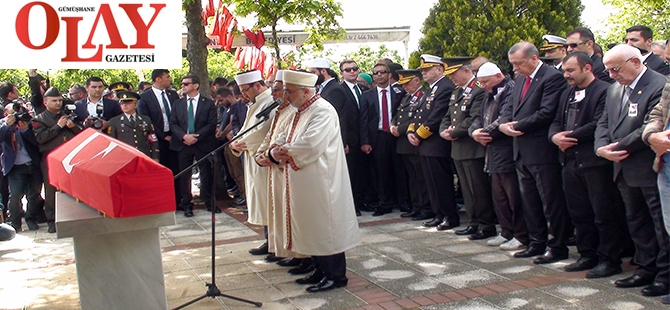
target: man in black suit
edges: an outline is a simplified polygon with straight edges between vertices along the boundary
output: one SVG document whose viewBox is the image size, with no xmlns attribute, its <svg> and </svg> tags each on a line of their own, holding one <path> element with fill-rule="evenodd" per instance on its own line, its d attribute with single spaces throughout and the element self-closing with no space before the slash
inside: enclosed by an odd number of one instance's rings
<svg viewBox="0 0 670 310">
<path fill-rule="evenodd" d="M 426 181 L 431 207 L 435 217 L 431 220 L 423 223 L 427 227 L 435 227 L 439 230 L 447 230 L 460 226 L 460 218 L 456 208 L 452 166 L 450 155 L 451 151 L 451 143 L 441 138 L 438 132 L 442 118 L 448 111 L 451 94 L 455 87 L 453 83 L 444 76 L 444 65 L 440 57 L 424 53 L 421 57 L 421 64 L 418 68 L 422 71 L 423 79 L 429 84 L 430 90 L 424 94 L 420 101 L 419 106 L 407 131 L 407 137 L 410 143 L 418 148 L 422 172 Z"/>
<path fill-rule="evenodd" d="M 592 71 L 598 79 L 610 83 L 610 84 L 615 82 L 607 73 L 600 57 L 595 52 L 595 38 L 592 32 L 587 28 L 579 27 L 569 31 L 566 35 L 567 52 L 570 53 L 574 51 L 578 51 L 583 52 L 590 56 L 593 62 L 593 67 Z"/>
<path fill-rule="evenodd" d="M 651 46 L 653 42 L 653 32 L 648 26 L 637 25 L 626 29 L 625 43 L 638 48 L 642 50 L 643 64 L 647 67 L 667 77 L 670 73 L 670 67 L 666 61 L 655 54 L 651 52 Z"/>
<path fill-rule="evenodd" d="M 361 109 L 361 150 L 365 153 L 373 156 L 377 189 L 381 205 L 372 215 L 377 216 L 392 212 L 393 208 L 400 203 L 405 203 L 400 208 L 406 208 L 408 193 L 406 179 L 401 161 L 395 150 L 395 139 L 389 131 L 390 121 L 393 117 L 402 98 L 398 98 L 390 86 L 390 71 L 387 65 L 382 63 L 377 63 L 373 68 L 373 77 L 377 86 L 363 93 L 360 101 Z"/>
<path fill-rule="evenodd" d="M 643 141 L 641 137 L 644 121 L 659 101 L 666 79 L 663 75 L 647 68 L 642 62 L 643 58 L 639 50 L 627 45 L 620 44 L 609 50 L 604 57 L 604 63 L 609 73 L 617 82 L 608 88 L 605 112 L 598 122 L 595 137 L 594 149 L 597 155 L 614 162 L 614 179 L 621 193 L 624 202 L 628 227 L 636 250 L 634 261 L 638 266 L 633 276 L 615 281 L 617 287 L 635 287 L 649 285 L 642 290 L 644 296 L 657 296 L 668 294 L 668 270 L 669 266 L 668 245 L 668 235 L 664 228 L 657 182 L 657 174 L 651 169 L 656 155 Z"/>
<path fill-rule="evenodd" d="M 401 158 L 408 176 L 408 187 L 412 209 L 400 215 L 404 218 L 412 218 L 412 220 L 423 220 L 432 219 L 435 215 L 432 211 L 426 184 L 422 171 L 417 147 L 411 144 L 407 138 L 407 130 L 419 105 L 422 96 L 427 92 L 426 88 L 422 86 L 422 76 L 420 70 L 415 69 L 413 70 L 397 70 L 399 76 L 398 83 L 405 90 L 406 94 L 398 107 L 396 114 L 391 121 L 390 131 L 392 135 L 396 137 L 396 152 Z"/>
<path fill-rule="evenodd" d="M 86 84 L 86 89 L 88 94 L 87 98 L 75 102 L 76 109 L 77 121 L 83 123 L 87 126 L 93 126 L 92 118 L 97 117 L 101 120 L 101 127 L 96 129 L 106 130 L 108 126 L 107 121 L 114 117 L 123 113 L 117 101 L 101 97 L 105 87 L 102 79 L 94 76 L 87 79 Z"/>
<path fill-rule="evenodd" d="M 170 149 L 170 141 L 172 134 L 169 121 L 173 103 L 180 98 L 176 91 L 170 89 L 172 81 L 169 70 L 163 69 L 156 69 L 152 71 L 152 80 L 153 84 L 151 88 L 141 94 L 137 109 L 139 114 L 148 116 L 154 126 L 155 132 L 158 139 L 159 153 L 159 164 L 169 168 L 176 175 L 179 171 L 178 153 Z M 178 210 L 181 210 L 181 193 L 179 180 L 175 180 L 176 205 Z"/>
<path fill-rule="evenodd" d="M 371 183 L 371 169 L 369 169 L 369 158 L 360 148 L 361 123 L 360 102 L 363 91 L 360 88 L 357 83 L 359 68 L 356 62 L 352 60 L 345 60 L 340 63 L 340 69 L 343 79 L 341 85 L 344 90 L 346 100 L 347 110 L 350 113 L 346 120 L 347 124 L 346 138 L 348 150 L 346 156 L 356 210 L 358 215 L 362 211 L 373 211 L 365 202 L 366 190 L 372 187 Z"/>
<path fill-rule="evenodd" d="M 212 100 L 203 96 L 199 93 L 200 82 L 198 77 L 193 75 L 183 77 L 181 85 L 183 97 L 174 102 L 173 108 L 170 114 L 170 128 L 173 134 L 170 140 L 170 149 L 177 152 L 180 171 L 192 164 L 194 160 L 199 160 L 217 147 L 218 143 L 215 136 L 217 117 L 216 107 Z M 208 211 L 222 212 L 211 202 L 213 177 L 211 171 L 211 163 L 207 159 L 199 165 L 201 185 L 200 196 L 205 203 Z M 191 173 L 187 172 L 179 179 L 182 199 L 181 203 L 186 217 L 193 217 L 193 208 L 191 188 Z"/>
<path fill-rule="evenodd" d="M 348 140 L 348 135 L 349 115 L 353 114 L 353 106 L 349 104 L 345 91 L 338 82 L 338 75 L 330 67 L 330 62 L 326 59 L 321 58 L 319 59 L 313 60 L 309 67 L 310 71 L 318 76 L 317 83 L 317 93 L 323 98 L 330 102 L 337 112 L 340 123 L 340 130 L 345 149 L 345 153 L 349 153 Z"/>
<path fill-rule="evenodd" d="M 452 142 L 451 156 L 454 161 L 461 187 L 466 210 L 470 218 L 470 223 L 467 228 L 454 232 L 458 235 L 469 235 L 469 240 L 477 240 L 486 239 L 497 235 L 495 224 L 495 216 L 488 175 L 484 172 L 485 162 L 485 147 L 470 137 L 467 131 L 473 122 L 476 114 L 480 112 L 481 106 L 486 94 L 485 90 L 479 87 L 469 63 L 473 57 L 455 57 L 442 59 L 447 66 L 445 73 L 454 84 L 458 87 L 451 97 L 448 112 L 441 121 L 439 131 L 442 138 Z"/>
<path fill-rule="evenodd" d="M 526 42 L 519 42 L 509 49 L 508 58 L 518 76 L 516 80 L 511 100 L 512 108 L 504 111 L 499 128 L 502 133 L 513 137 L 514 157 L 519 180 L 524 214 L 531 242 L 529 247 L 525 250 L 514 254 L 515 257 L 530 257 L 545 254 L 532 261 L 536 264 L 547 264 L 568 258 L 568 249 L 565 243 L 566 239 L 571 233 L 568 214 L 562 189 L 561 168 L 558 162 L 558 148 L 547 139 L 549 128 L 555 116 L 559 103 L 559 96 L 567 87 L 567 83 L 559 71 L 542 63 L 539 58 L 539 52 L 533 44 Z M 547 240 L 550 232 L 554 239 Z M 547 245 L 550 249 L 545 252 Z"/>
<path fill-rule="evenodd" d="M 576 243 L 580 258 L 575 262 L 564 267 L 569 272 L 592 269 L 587 273 L 586 278 L 596 278 L 607 277 L 622 272 L 620 255 L 622 247 L 621 231 L 625 231 L 625 214 L 619 193 L 611 179 L 613 168 L 611 162 L 597 156 L 593 150 L 593 142 L 597 121 L 602 116 L 605 106 L 606 92 L 610 84 L 597 79 L 592 71 L 592 61 L 587 54 L 580 52 L 573 52 L 564 59 L 564 75 L 571 87 L 561 94 L 560 105 L 549 131 L 549 139 L 560 148 L 559 161 L 562 166 L 563 184 L 569 213 L 576 230 Z"/>
</svg>

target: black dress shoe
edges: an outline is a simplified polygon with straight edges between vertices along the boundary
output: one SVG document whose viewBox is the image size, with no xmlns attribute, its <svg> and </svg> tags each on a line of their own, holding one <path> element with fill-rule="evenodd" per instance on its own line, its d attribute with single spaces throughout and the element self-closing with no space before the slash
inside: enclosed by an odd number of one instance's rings
<svg viewBox="0 0 670 310">
<path fill-rule="evenodd" d="M 489 230 L 487 231 L 483 230 L 469 236 L 468 239 L 471 240 L 479 240 L 486 239 L 492 237 L 497 236 L 497 231 L 493 230 Z"/>
<path fill-rule="evenodd" d="M 568 254 L 558 254 L 551 250 L 550 250 L 545 253 L 545 254 L 534 259 L 533 262 L 535 264 L 548 264 L 563 260 L 568 258 Z"/>
<path fill-rule="evenodd" d="M 278 262 L 286 258 L 276 256 L 274 253 L 270 253 L 263 259 L 267 262 Z"/>
<path fill-rule="evenodd" d="M 634 275 L 632 276 L 627 278 L 616 280 L 614 283 L 616 287 L 625 288 L 638 287 L 648 285 L 652 283 L 653 281 L 652 279 L 641 277 L 643 276 Z"/>
<path fill-rule="evenodd" d="M 426 220 L 434 218 L 434 215 L 430 214 L 419 213 L 419 214 L 413 217 L 412 218 L 413 221 Z"/>
<path fill-rule="evenodd" d="M 215 207 L 215 213 L 221 213 L 222 211 L 217 207 Z M 207 210 L 209 212 L 211 212 L 211 210 L 212 212 L 211 207 L 207 207 L 206 211 Z"/>
<path fill-rule="evenodd" d="M 546 248 L 544 246 L 532 245 L 522 251 L 514 253 L 513 256 L 516 258 L 526 258 L 540 255 L 544 254 Z"/>
<path fill-rule="evenodd" d="M 412 212 L 413 208 L 412 207 L 408 207 L 406 206 L 404 207 L 399 207 L 399 210 L 404 213 L 408 212 Z"/>
<path fill-rule="evenodd" d="M 576 237 L 577 236 L 573 235 L 572 236 L 566 239 L 565 244 L 567 246 L 576 246 Z"/>
<path fill-rule="evenodd" d="M 622 269 L 620 265 L 606 261 L 602 261 L 596 266 L 588 272 L 586 274 L 586 278 L 602 278 L 607 277 L 621 273 L 622 273 Z"/>
<path fill-rule="evenodd" d="M 455 234 L 458 235 L 470 235 L 474 234 L 478 231 L 478 227 L 476 226 L 468 226 L 467 228 L 460 230 L 455 231 Z"/>
<path fill-rule="evenodd" d="M 377 216 L 381 216 L 385 214 L 390 213 L 393 211 L 389 209 L 385 209 L 380 207 L 371 215 L 375 217 Z"/>
<path fill-rule="evenodd" d="M 333 280 L 329 280 L 325 276 L 320 282 L 313 286 L 308 287 L 305 291 L 312 293 L 327 291 L 333 289 L 346 286 L 348 284 L 348 280 L 346 279 L 337 281 Z"/>
<path fill-rule="evenodd" d="M 290 274 L 297 275 L 310 273 L 310 272 L 314 271 L 315 267 L 311 258 L 306 258 L 304 259 L 303 259 L 302 263 L 296 267 L 289 269 L 288 272 Z"/>
<path fill-rule="evenodd" d="M 432 220 L 424 222 L 423 225 L 425 227 L 435 227 L 439 225 L 443 220 L 439 218 L 436 217 L 432 219 Z"/>
<path fill-rule="evenodd" d="M 418 215 L 420 215 L 420 212 L 418 211 L 410 210 L 410 211 L 400 214 L 401 218 L 412 218 Z"/>
<path fill-rule="evenodd" d="M 48 227 L 47 232 L 50 233 L 56 233 L 56 226 L 54 221 L 48 221 L 47 223 Z"/>
<path fill-rule="evenodd" d="M 437 226 L 437 230 L 440 231 L 449 230 L 460 226 L 460 223 L 456 223 L 448 222 L 448 220 L 444 220 Z"/>
<path fill-rule="evenodd" d="M 362 214 L 359 210 L 355 210 L 356 215 L 357 217 L 362 216 Z"/>
<path fill-rule="evenodd" d="M 663 283 L 659 282 L 653 282 L 652 284 L 642 289 L 641 292 L 643 296 L 647 296 L 652 297 L 656 296 L 667 295 L 670 291 L 668 284 Z"/>
<path fill-rule="evenodd" d="M 363 212 L 374 212 L 375 210 L 368 205 L 364 203 L 356 206 L 356 209 Z"/>
<path fill-rule="evenodd" d="M 297 266 L 301 264 L 303 259 L 301 258 L 287 258 L 277 262 L 277 265 L 285 267 L 293 267 Z"/>
<path fill-rule="evenodd" d="M 187 217 L 193 217 L 194 215 L 192 208 L 186 208 L 184 212 L 184 216 Z"/>
<path fill-rule="evenodd" d="M 319 270 L 314 270 L 311 274 L 305 277 L 296 280 L 294 281 L 298 284 L 316 284 L 320 282 L 324 278 L 323 273 Z"/>
<path fill-rule="evenodd" d="M 259 246 L 260 247 L 254 248 L 249 250 L 249 253 L 253 255 L 264 255 L 268 254 L 268 243 L 266 242 Z"/>
<path fill-rule="evenodd" d="M 585 257 L 583 256 L 573 263 L 569 264 L 564 267 L 565 272 L 575 272 L 587 270 L 591 269 L 597 266 L 598 264 L 598 259 L 595 257 Z"/>
</svg>

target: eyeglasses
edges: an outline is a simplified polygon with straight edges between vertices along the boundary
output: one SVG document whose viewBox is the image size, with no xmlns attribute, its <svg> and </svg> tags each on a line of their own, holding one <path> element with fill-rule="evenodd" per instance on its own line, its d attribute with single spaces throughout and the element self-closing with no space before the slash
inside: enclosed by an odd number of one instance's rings
<svg viewBox="0 0 670 310">
<path fill-rule="evenodd" d="M 194 83 L 186 82 L 182 82 L 181 85 L 183 86 L 187 86 L 192 84 Z"/>
<path fill-rule="evenodd" d="M 612 68 L 608 68 L 603 71 L 610 73 L 611 74 L 612 72 L 619 73 L 622 68 L 631 60 L 634 58 L 628 58 L 623 64 L 618 67 Z"/>
<path fill-rule="evenodd" d="M 347 72 L 357 71 L 360 69 L 357 67 L 353 67 L 349 68 L 346 68 L 342 69 L 342 71 Z"/>
<path fill-rule="evenodd" d="M 288 89 L 283 89 L 283 93 L 286 94 L 291 94 L 299 90 L 299 89 L 292 90 Z"/>
<path fill-rule="evenodd" d="M 373 75 L 386 74 L 389 72 L 386 70 L 381 70 L 379 71 L 375 71 L 374 70 Z"/>
<path fill-rule="evenodd" d="M 577 46 L 582 45 L 588 43 L 588 41 L 584 41 L 586 42 L 574 43 L 567 44 L 567 46 L 573 48 L 573 49 L 579 47 Z"/>
<path fill-rule="evenodd" d="M 244 93 L 250 89 L 251 87 L 252 86 L 248 87 L 247 88 L 243 90 L 240 88 L 240 92 L 243 93 Z"/>
</svg>

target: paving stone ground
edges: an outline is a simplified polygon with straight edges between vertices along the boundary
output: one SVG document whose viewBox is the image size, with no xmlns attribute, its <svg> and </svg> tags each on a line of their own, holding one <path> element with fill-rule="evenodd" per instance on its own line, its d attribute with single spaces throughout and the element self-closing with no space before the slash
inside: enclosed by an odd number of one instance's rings
<svg viewBox="0 0 670 310">
<path fill-rule="evenodd" d="M 305 287 L 294 283 L 297 276 L 288 275 L 286 268 L 264 261 L 262 256 L 251 256 L 247 250 L 262 243 L 262 229 L 248 225 L 240 209 L 227 208 L 216 219 L 216 283 L 223 293 L 262 302 L 262 309 L 363 309 L 371 310 L 416 309 L 668 309 L 656 298 L 642 297 L 637 289 L 618 289 L 613 286 L 613 280 L 631 275 L 633 268 L 625 261 L 623 275 L 594 280 L 584 279 L 585 272 L 567 273 L 561 268 L 579 258 L 575 248 L 571 246 L 570 259 L 550 265 L 533 265 L 531 259 L 512 258 L 513 253 L 487 246 L 485 241 L 470 241 L 454 234 L 421 227 L 421 223 L 399 218 L 399 211 L 379 217 L 372 217 L 367 212 L 359 219 L 363 240 L 362 244 L 346 253 L 349 283 L 346 288 L 315 294 L 305 292 Z M 43 227 L 36 231 L 20 232 L 14 240 L 0 243 L 0 309 L 79 309 L 79 301 L 72 238 L 57 239 Z M 211 282 L 210 214 L 200 208 L 191 219 L 177 213 L 177 225 L 160 228 L 166 288 L 169 307 L 175 307 L 205 293 L 205 282 Z M 185 309 L 257 309 L 251 305 L 224 298 L 207 298 Z"/>
</svg>

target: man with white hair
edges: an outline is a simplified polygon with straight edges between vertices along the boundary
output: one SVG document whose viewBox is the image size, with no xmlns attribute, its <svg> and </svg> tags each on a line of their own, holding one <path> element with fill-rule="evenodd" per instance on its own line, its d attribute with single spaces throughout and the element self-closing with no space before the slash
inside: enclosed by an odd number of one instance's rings
<svg viewBox="0 0 670 310">
<path fill-rule="evenodd" d="M 491 246 L 498 246 L 504 250 L 515 250 L 523 248 L 529 244 L 528 232 L 523 215 L 519 185 L 513 155 L 513 138 L 500 132 L 498 128 L 502 112 L 506 109 L 511 109 L 512 105 L 510 101 L 512 92 L 515 84 L 514 80 L 502 73 L 498 66 L 490 62 L 486 62 L 480 66 L 477 75 L 480 86 L 488 92 L 481 105 L 480 112 L 476 114 L 468 132 L 473 139 L 486 147 L 484 171 L 490 174 L 493 203 L 496 214 L 502 231 L 499 236 L 486 242 Z"/>
<path fill-rule="evenodd" d="M 643 63 L 643 58 L 639 50 L 631 46 L 621 44 L 612 48 L 604 55 L 603 62 L 610 76 L 617 81 L 608 88 L 605 112 L 599 121 L 596 129 L 594 148 L 598 156 L 606 158 L 614 163 L 614 179 L 621 193 L 625 206 L 628 227 L 636 250 L 634 261 L 638 266 L 633 276 L 613 282 L 618 287 L 628 288 L 649 285 L 641 291 L 644 296 L 657 296 L 668 294 L 668 236 L 663 223 L 656 173 L 651 169 L 656 154 L 642 141 L 643 122 L 659 101 L 666 78 L 662 75 L 646 67 Z"/>
<path fill-rule="evenodd" d="M 339 127 L 337 114 L 334 108 L 325 100 L 315 93 L 314 87 L 317 76 L 311 73 L 292 71 L 284 71 L 284 96 L 296 110 L 285 133 L 285 139 L 272 145 L 267 153 L 268 159 L 283 168 L 286 188 L 285 203 L 286 212 L 284 249 L 313 257 L 316 270 L 307 277 L 296 280 L 298 284 L 315 284 L 307 288 L 307 292 L 322 292 L 347 285 L 345 251 L 361 243 L 361 238 L 354 208 L 354 204 Z"/>
<path fill-rule="evenodd" d="M 248 223 L 265 226 L 265 234 L 266 242 L 260 246 L 249 251 L 252 255 L 261 255 L 268 254 L 267 232 L 268 216 L 268 198 L 267 194 L 269 169 L 258 165 L 253 158 L 266 135 L 270 127 L 270 122 L 264 122 L 238 140 L 231 143 L 231 147 L 237 156 L 243 155 L 245 188 L 248 212 Z M 260 71 L 254 70 L 237 74 L 235 78 L 242 94 L 250 100 L 246 118 L 240 132 L 244 131 L 256 124 L 259 120 L 254 116 L 273 102 L 270 89 L 265 86 L 265 82 L 262 78 Z M 269 260 L 276 261 L 273 255 L 268 255 Z M 274 117 L 274 110 L 269 115 L 270 120 Z"/>
</svg>

